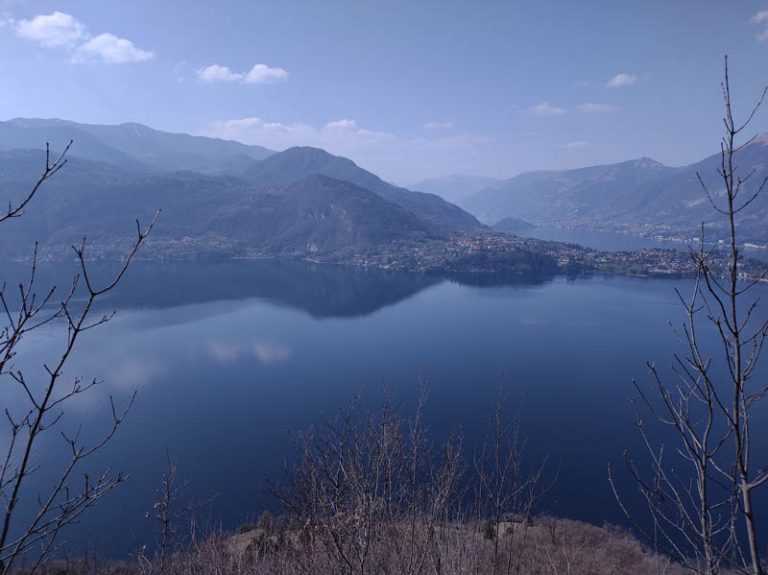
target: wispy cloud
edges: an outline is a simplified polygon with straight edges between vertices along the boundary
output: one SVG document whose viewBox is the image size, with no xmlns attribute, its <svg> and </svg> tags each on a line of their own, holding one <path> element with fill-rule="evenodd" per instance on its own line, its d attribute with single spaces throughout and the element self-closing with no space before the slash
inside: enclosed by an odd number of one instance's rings
<svg viewBox="0 0 768 575">
<path fill-rule="evenodd" d="M 561 144 L 561 148 L 569 150 L 576 150 L 585 148 L 590 146 L 590 143 L 585 141 L 572 141 Z"/>
<path fill-rule="evenodd" d="M 31 19 L 19 21 L 15 26 L 17 36 L 37 43 L 48 48 L 62 48 L 70 52 L 72 62 L 97 61 L 109 64 L 114 64 L 145 61 L 154 58 L 154 53 L 136 47 L 131 41 L 107 32 L 92 37 L 85 25 L 70 14 L 56 11 L 47 15 L 39 15 Z"/>
<path fill-rule="evenodd" d="M 264 64 L 256 64 L 246 73 L 234 72 L 228 66 L 214 64 L 197 70 L 197 78 L 205 82 L 215 82 L 257 84 L 269 84 L 284 81 L 289 77 L 289 73 L 284 69 L 277 67 L 271 67 Z"/>
<path fill-rule="evenodd" d="M 768 22 L 768 10 L 764 10 L 756 13 L 750 20 L 751 23 L 763 26 L 763 30 L 756 34 L 757 40 L 761 42 L 768 41 L 768 25 L 766 25 Z"/>
<path fill-rule="evenodd" d="M 423 127 L 427 130 L 432 131 L 445 130 L 453 128 L 454 124 L 451 122 L 432 121 L 425 123 Z"/>
<path fill-rule="evenodd" d="M 586 102 L 577 106 L 577 111 L 583 114 L 590 114 L 611 113 L 616 112 L 621 110 L 620 106 L 609 104 L 602 104 Z"/>
<path fill-rule="evenodd" d="M 292 123 L 268 122 L 256 117 L 249 117 L 216 122 L 209 128 L 203 131 L 203 135 L 236 140 L 248 143 L 257 143 L 270 147 L 282 149 L 298 145 L 313 146 L 327 148 L 331 151 L 340 150 L 334 153 L 345 153 L 351 149 L 367 147 L 375 144 L 397 140 L 396 135 L 360 128 L 354 120 L 342 119 L 329 122 L 319 128 L 305 123 Z"/>
<path fill-rule="evenodd" d="M 457 170 L 471 172 L 479 170 L 476 162 L 495 152 L 497 147 L 495 140 L 484 136 L 461 133 L 434 131 L 428 137 L 406 138 L 388 132 L 370 129 L 349 118 L 330 121 L 320 126 L 299 122 L 292 123 L 270 122 L 258 117 L 245 117 L 214 122 L 199 134 L 213 137 L 234 140 L 249 144 L 257 144 L 280 150 L 295 146 L 311 146 L 323 148 L 332 153 L 350 158 L 364 167 L 388 178 L 394 178 L 401 182 L 415 181 Z"/>
<path fill-rule="evenodd" d="M 625 87 L 633 85 L 637 82 L 637 76 L 632 74 L 624 73 L 619 73 L 612 77 L 606 84 L 606 86 L 612 88 Z"/>
<path fill-rule="evenodd" d="M 553 106 L 546 102 L 534 106 L 530 109 L 530 113 L 536 116 L 549 117 L 560 116 L 566 114 L 566 110 L 564 108 Z"/>
</svg>

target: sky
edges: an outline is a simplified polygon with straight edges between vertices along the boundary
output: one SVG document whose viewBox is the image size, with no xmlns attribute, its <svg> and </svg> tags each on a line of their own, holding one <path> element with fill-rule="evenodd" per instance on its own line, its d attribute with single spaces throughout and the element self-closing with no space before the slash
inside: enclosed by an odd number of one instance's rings
<svg viewBox="0 0 768 575">
<path fill-rule="evenodd" d="M 671 166 L 694 162 L 719 150 L 722 110 L 720 86 L 724 54 L 729 56 L 735 108 L 745 114 L 768 80 L 768 0 L 219 0 L 0 0 L 0 119 L 19 117 L 56 117 L 82 122 L 108 124 L 139 122 L 158 129 L 227 138 L 279 150 L 296 145 L 317 146 L 348 157 L 387 180 L 404 185 L 457 172 L 505 178 L 529 170 L 572 168 L 649 156 Z M 768 105 L 752 126 L 754 134 L 768 131 Z"/>
</svg>

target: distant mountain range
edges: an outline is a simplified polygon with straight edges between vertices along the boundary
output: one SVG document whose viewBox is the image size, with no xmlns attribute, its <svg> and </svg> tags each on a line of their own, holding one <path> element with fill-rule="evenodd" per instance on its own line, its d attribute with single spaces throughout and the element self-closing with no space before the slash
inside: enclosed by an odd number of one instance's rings
<svg viewBox="0 0 768 575">
<path fill-rule="evenodd" d="M 70 254 L 69 246 L 87 236 L 92 258 L 121 257 L 134 232 L 134 217 L 147 222 L 158 208 L 164 212 L 142 256 L 155 259 L 246 258 L 286 258 L 384 268 L 461 273 L 487 272 L 552 274 L 602 270 L 608 273 L 682 273 L 689 261 L 661 254 L 609 256 L 575 246 L 511 236 L 532 224 L 603 227 L 633 232 L 697 230 L 698 220 L 709 216 L 709 209 L 691 182 L 697 168 L 704 173 L 714 167 L 712 158 L 690 168 L 669 168 L 648 159 L 579 170 L 531 173 L 488 185 L 490 179 L 449 177 L 422 184 L 424 189 L 475 190 L 457 200 L 489 223 L 499 223 L 498 232 L 480 223 L 472 214 L 434 194 L 395 187 L 346 159 L 316 148 L 296 147 L 280 152 L 209 138 L 161 132 L 138 124 L 99 126 L 64 121 L 14 119 L 0 124 L 0 201 L 19 202 L 43 169 L 45 141 L 58 151 L 74 139 L 67 166 L 46 184 L 22 218 L 4 223 L 0 233 L 0 258 L 28 257 L 35 241 L 49 260 Z M 742 152 L 743 167 L 754 167 L 758 178 L 766 172 L 766 140 L 760 140 Z M 766 237 L 764 199 L 744 222 L 756 238 Z"/>
<path fill-rule="evenodd" d="M 43 168 L 45 142 L 51 142 L 53 150 L 61 150 L 71 138 L 74 142 L 66 167 L 50 180 L 23 218 L 5 224 L 0 235 L 0 255 L 17 257 L 28 252 L 36 240 L 48 251 L 63 250 L 86 235 L 98 255 L 119 254 L 130 236 L 135 216 L 147 222 L 157 208 L 164 211 L 147 253 L 170 258 L 234 256 L 301 258 L 344 263 L 408 266 L 418 265 L 419 254 L 444 252 L 444 245 L 468 233 L 486 233 L 490 231 L 467 212 L 437 196 L 394 187 L 348 160 L 315 148 L 292 148 L 282 152 L 209 138 L 165 133 L 137 124 L 94 126 L 59 120 L 14 120 L 0 123 L 0 189 L 7 191 L 7 200 L 19 199 L 29 189 Z"/>
<path fill-rule="evenodd" d="M 243 161 L 261 160 L 275 152 L 260 146 L 251 146 L 232 141 L 159 131 L 138 123 L 127 123 L 115 126 L 85 124 L 59 119 L 27 119 L 17 118 L 0 123 L 0 150 L 29 149 L 44 149 L 46 142 L 50 142 L 54 149 L 61 150 L 70 139 L 76 142 L 71 155 L 94 161 L 118 164 L 124 167 L 158 171 L 189 170 L 207 173 L 225 173 L 230 167 L 239 165 Z"/>
<path fill-rule="evenodd" d="M 619 163 L 571 170 L 528 172 L 458 198 L 457 203 L 485 223 L 494 225 L 509 217 L 543 227 L 561 227 L 616 231 L 638 235 L 690 238 L 699 236 L 704 222 L 706 235 L 711 239 L 722 238 L 725 230 L 725 220 L 717 216 L 699 183 L 697 173 L 701 176 L 715 198 L 722 198 L 723 186 L 717 174 L 721 159 L 719 153 L 689 166 L 674 168 L 646 158 Z M 742 177 L 752 174 L 743 189 L 743 199 L 748 198 L 768 176 L 768 136 L 763 136 L 738 152 L 736 159 Z M 743 240 L 768 244 L 768 190 L 739 216 L 738 226 Z"/>
</svg>

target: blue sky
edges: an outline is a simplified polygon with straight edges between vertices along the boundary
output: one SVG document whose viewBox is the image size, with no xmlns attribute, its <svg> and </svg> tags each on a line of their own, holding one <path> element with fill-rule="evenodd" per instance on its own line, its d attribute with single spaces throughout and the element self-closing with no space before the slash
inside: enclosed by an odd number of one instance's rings
<svg viewBox="0 0 768 575">
<path fill-rule="evenodd" d="M 349 157 L 387 179 L 401 184 L 452 173 L 470 173 L 501 177 L 536 169 L 565 168 L 619 161 L 646 155 L 673 166 L 695 161 L 717 150 L 721 124 L 720 80 L 724 53 L 730 56 L 736 106 L 744 112 L 768 79 L 768 0 L 565 0 L 561 1 L 279 0 L 160 1 L 156 0 L 0 0 L 0 120 L 16 117 L 57 117 L 92 123 L 140 122 L 159 129 L 219 136 L 281 149 L 294 145 L 315 145 Z M 754 132 L 768 131 L 768 107 L 754 124 Z"/>
</svg>

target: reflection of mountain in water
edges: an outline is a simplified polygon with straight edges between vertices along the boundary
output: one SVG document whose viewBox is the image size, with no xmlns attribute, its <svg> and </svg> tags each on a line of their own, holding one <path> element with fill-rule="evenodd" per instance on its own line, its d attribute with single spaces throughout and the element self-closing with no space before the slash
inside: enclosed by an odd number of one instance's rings
<svg viewBox="0 0 768 575">
<path fill-rule="evenodd" d="M 448 275 L 448 279 L 460 285 L 479 288 L 488 287 L 511 287 L 518 286 L 523 287 L 543 285 L 552 281 L 553 275 L 533 274 L 500 274 L 480 273 L 476 274 L 462 273 L 457 273 Z"/>
<path fill-rule="evenodd" d="M 446 280 L 444 276 L 409 273 L 283 260 L 232 260 L 197 262 L 135 262 L 118 287 L 98 303 L 101 309 L 164 308 L 223 300 L 237 300 L 251 298 L 264 298 L 275 304 L 301 310 L 316 318 L 365 316 L 387 306 L 395 304 Z M 542 285 L 552 279 L 546 276 L 474 274 L 450 275 L 450 281 L 473 287 L 520 286 Z M 73 261 L 69 264 L 41 265 L 37 277 L 37 293 L 43 293 L 52 285 L 59 286 L 57 293 L 62 293 L 79 269 Z M 22 263 L 3 263 L 1 280 L 12 286 L 28 275 L 30 265 Z M 116 265 L 93 261 L 88 267 L 93 285 L 102 286 L 115 271 Z"/>
<path fill-rule="evenodd" d="M 291 261 L 263 260 L 247 260 L 214 262 L 135 262 L 117 289 L 101 302 L 103 307 L 117 309 L 142 308 L 163 308 L 221 300 L 233 300 L 257 297 L 266 299 L 276 304 L 302 310 L 317 318 L 364 316 L 410 297 L 424 289 L 443 281 L 442 277 Z M 52 284 L 66 286 L 78 269 L 73 265 L 42 266 L 38 276 L 38 292 L 43 292 Z M 3 264 L 2 279 L 12 285 L 28 274 L 28 265 Z M 95 284 L 105 282 L 114 267 L 96 261 L 89 268 Z"/>
</svg>

